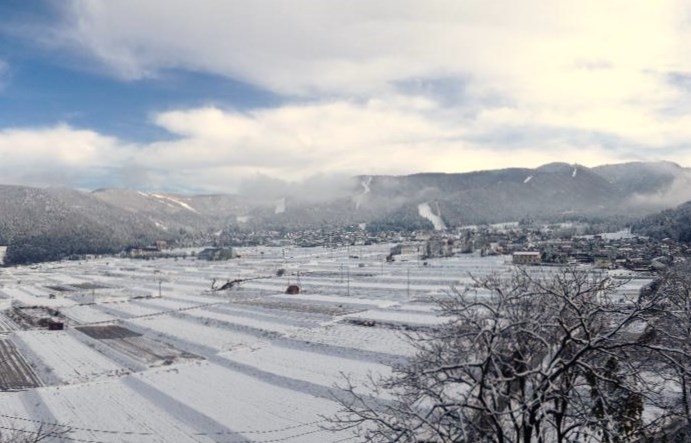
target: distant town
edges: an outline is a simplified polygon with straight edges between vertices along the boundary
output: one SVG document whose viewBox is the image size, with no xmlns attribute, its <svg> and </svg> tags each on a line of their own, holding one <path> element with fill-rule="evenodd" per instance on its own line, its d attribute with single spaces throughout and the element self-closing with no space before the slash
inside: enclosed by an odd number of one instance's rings
<svg viewBox="0 0 691 443">
<path fill-rule="evenodd" d="M 351 248 L 353 256 L 358 256 L 358 246 L 389 243 L 393 244 L 385 260 L 392 263 L 398 256 L 412 254 L 421 260 L 476 253 L 482 256 L 509 255 L 515 265 L 554 265 L 589 264 L 601 269 L 625 269 L 642 272 L 652 272 L 661 270 L 691 254 L 689 245 L 669 239 L 657 240 L 634 234 L 627 230 L 611 233 L 583 234 L 591 230 L 587 224 L 567 223 L 537 226 L 514 223 L 460 227 L 449 232 L 429 231 L 382 231 L 374 234 L 356 226 L 333 230 L 319 229 L 307 229 L 287 232 L 273 231 L 251 232 L 238 232 L 232 237 L 225 239 L 225 245 L 200 249 L 196 252 L 172 250 L 165 241 L 159 241 L 147 247 L 129 247 L 119 255 L 125 257 L 143 259 L 171 257 L 183 258 L 192 254 L 203 260 L 225 260 L 238 257 L 236 248 L 249 246 Z"/>
</svg>

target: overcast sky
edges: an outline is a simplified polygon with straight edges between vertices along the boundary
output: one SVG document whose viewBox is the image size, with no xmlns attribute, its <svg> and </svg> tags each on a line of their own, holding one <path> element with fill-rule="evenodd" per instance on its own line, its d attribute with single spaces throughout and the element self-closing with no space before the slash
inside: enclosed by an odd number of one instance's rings
<svg viewBox="0 0 691 443">
<path fill-rule="evenodd" d="M 687 1 L 588 0 L 570 1 L 544 0 L 58 0 L 50 1 L 0 0 L 0 179 L 2 183 L 86 188 L 117 187 L 186 192 L 231 192 L 264 176 L 293 182 L 332 174 L 401 174 L 425 171 L 454 172 L 511 167 L 534 167 L 554 161 L 594 165 L 639 160 L 667 160 L 691 166 L 691 9 Z"/>
</svg>

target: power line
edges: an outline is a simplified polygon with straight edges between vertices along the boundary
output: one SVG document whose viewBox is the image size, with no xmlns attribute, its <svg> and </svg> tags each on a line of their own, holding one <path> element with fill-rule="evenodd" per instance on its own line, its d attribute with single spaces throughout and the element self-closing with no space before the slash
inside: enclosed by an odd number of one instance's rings
<svg viewBox="0 0 691 443">
<path fill-rule="evenodd" d="M 234 430 L 230 432 L 204 433 L 196 433 L 193 435 L 222 435 L 231 433 L 250 434 L 263 434 L 274 433 L 297 429 L 302 427 L 315 425 L 328 421 L 322 418 L 322 420 L 312 421 L 314 422 L 300 423 L 295 425 L 287 426 L 282 428 L 278 428 L 265 430 Z"/>
<path fill-rule="evenodd" d="M 70 430 L 74 430 L 92 432 L 98 433 L 132 435 L 155 435 L 150 432 L 122 431 L 118 431 L 91 428 L 79 427 L 72 426 L 55 422 L 48 422 L 26 418 L 8 415 L 0 414 L 0 417 L 9 419 L 13 420 L 22 421 L 43 425 L 55 427 L 62 427 L 66 428 Z"/>
<path fill-rule="evenodd" d="M 107 434 L 112 435 L 153 436 L 158 435 L 151 432 L 143 432 L 120 430 L 109 430 L 93 428 L 78 427 L 55 422 L 49 422 L 4 414 L 0 414 L 0 417 L 8 419 L 33 423 L 44 426 L 64 428 L 64 431 L 48 431 L 45 435 L 58 436 L 68 440 L 86 443 L 108 443 L 103 441 L 93 440 L 86 440 L 68 436 L 62 433 L 77 431 Z M 326 422 L 326 418 L 316 421 L 301 423 L 280 428 L 261 430 L 253 429 L 210 433 L 200 432 L 193 433 L 188 435 L 201 436 L 214 436 L 232 434 L 273 434 L 293 430 Z M 279 438 L 267 440 L 240 440 L 228 443 L 277 443 L 320 432 L 327 432 L 327 429 L 319 428 L 306 431 L 301 433 Z M 5 426 L 0 426 L 0 429 L 35 434 L 39 431 L 16 428 Z"/>
<path fill-rule="evenodd" d="M 227 301 L 221 301 L 219 302 L 215 302 L 204 304 L 195 305 L 187 307 L 180 308 L 146 314 L 137 315 L 124 318 L 118 318 L 111 320 L 106 320 L 94 322 L 82 323 L 74 326 L 77 328 L 87 326 L 92 326 L 102 324 L 113 323 L 123 321 L 131 320 L 161 316 L 169 314 L 203 308 L 214 306 L 218 305 L 227 304 Z"/>
</svg>

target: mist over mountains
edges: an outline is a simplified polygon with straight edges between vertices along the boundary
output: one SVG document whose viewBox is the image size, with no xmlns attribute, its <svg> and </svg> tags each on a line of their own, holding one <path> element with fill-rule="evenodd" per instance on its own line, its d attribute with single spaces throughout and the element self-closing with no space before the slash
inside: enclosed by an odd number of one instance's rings
<svg viewBox="0 0 691 443">
<path fill-rule="evenodd" d="M 247 184 L 240 193 L 232 195 L 180 195 L 161 193 L 148 193 L 127 189 L 101 189 L 89 192 L 58 188 L 35 188 L 16 186 L 0 186 L 0 242 L 9 246 L 7 263 L 23 263 L 57 259 L 73 254 L 115 252 L 129 245 L 145 245 L 156 240 L 164 240 L 181 245 L 206 244 L 216 241 L 222 233 L 237 230 L 289 230 L 313 227 L 333 228 L 366 223 L 369 229 L 437 229 L 471 224 L 521 220 L 527 218 L 546 221 L 579 218 L 627 217 L 632 220 L 672 207 L 691 199 L 691 170 L 669 162 L 636 162 L 591 168 L 563 163 L 553 163 L 533 169 L 515 168 L 454 174 L 424 173 L 402 176 L 323 177 L 298 184 L 292 184 L 270 179 Z"/>
</svg>

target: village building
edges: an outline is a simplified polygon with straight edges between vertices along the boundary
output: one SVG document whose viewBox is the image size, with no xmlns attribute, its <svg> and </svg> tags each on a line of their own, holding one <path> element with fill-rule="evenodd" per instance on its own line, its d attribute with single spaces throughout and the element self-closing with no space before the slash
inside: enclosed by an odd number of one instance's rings
<svg viewBox="0 0 691 443">
<path fill-rule="evenodd" d="M 391 247 L 390 251 L 391 255 L 415 254 L 419 252 L 420 246 L 416 244 L 406 243 L 400 243 Z"/>
<path fill-rule="evenodd" d="M 237 257 L 236 251 L 232 248 L 206 248 L 197 254 L 197 259 L 201 260 L 216 261 L 227 260 L 232 259 Z"/>
<path fill-rule="evenodd" d="M 424 253 L 423 258 L 431 258 L 448 257 L 453 256 L 453 249 L 454 243 L 453 239 L 449 239 L 438 237 L 433 237 L 425 242 L 424 249 Z"/>
<path fill-rule="evenodd" d="M 540 252 L 534 251 L 517 251 L 512 254 L 512 263 L 516 265 L 536 265 L 541 263 L 541 256 Z"/>
</svg>

